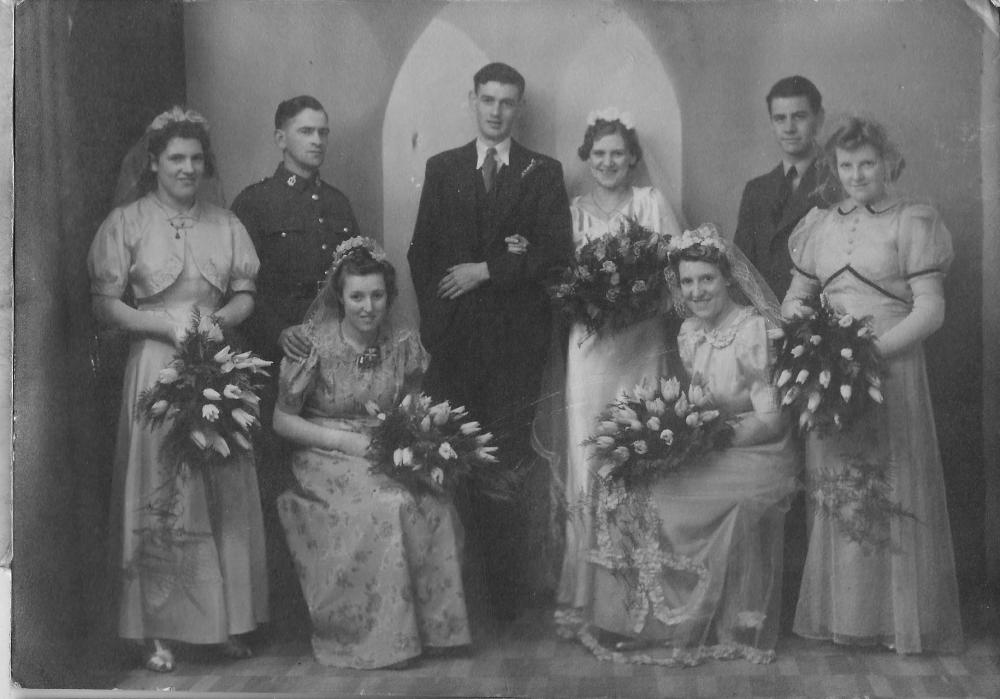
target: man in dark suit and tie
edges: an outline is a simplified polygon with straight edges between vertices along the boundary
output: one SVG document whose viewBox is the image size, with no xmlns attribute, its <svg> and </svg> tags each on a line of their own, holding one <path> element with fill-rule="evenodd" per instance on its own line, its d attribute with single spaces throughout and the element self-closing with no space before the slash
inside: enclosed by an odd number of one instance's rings
<svg viewBox="0 0 1000 699">
<path fill-rule="evenodd" d="M 501 466 L 518 474 L 522 483 L 533 460 L 530 431 L 551 334 L 551 309 L 545 285 L 553 270 L 566 262 L 572 251 L 571 220 L 560 162 L 529 150 L 510 138 L 513 126 L 524 104 L 524 78 L 508 64 L 491 63 L 476 73 L 469 97 L 478 127 L 478 137 L 466 145 L 435 155 L 427 161 L 419 208 L 408 258 L 421 316 L 421 337 L 432 358 L 423 387 L 431 396 L 465 406 L 495 437 Z M 503 621 L 513 618 L 526 590 L 523 554 L 525 503 L 498 504 L 472 494 L 462 513 L 469 536 L 469 563 L 480 572 L 469 577 L 472 589 L 485 582 L 494 615 Z"/>
<path fill-rule="evenodd" d="M 734 241 L 761 272 L 780 302 L 790 285 L 792 264 L 788 249 L 788 238 L 797 223 L 813 206 L 826 206 L 817 190 L 822 186 L 817 166 L 817 157 L 821 152 L 816 140 L 824 119 L 821 94 L 811 81 L 801 76 L 793 76 L 780 79 L 767 94 L 766 99 L 771 126 L 781 153 L 781 162 L 771 171 L 748 182 L 743 192 Z"/>
</svg>

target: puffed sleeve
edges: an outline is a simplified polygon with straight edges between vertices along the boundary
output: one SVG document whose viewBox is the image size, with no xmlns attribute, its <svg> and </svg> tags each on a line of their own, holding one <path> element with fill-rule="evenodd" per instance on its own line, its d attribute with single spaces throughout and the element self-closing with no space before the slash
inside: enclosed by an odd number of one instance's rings
<svg viewBox="0 0 1000 699">
<path fill-rule="evenodd" d="M 656 224 L 656 230 L 661 233 L 674 237 L 681 235 L 682 232 L 680 223 L 673 208 L 666 200 L 662 193 L 655 188 L 651 188 L 651 193 L 652 207 Z"/>
<path fill-rule="evenodd" d="M 290 414 L 300 414 L 306 398 L 312 393 L 318 373 L 319 360 L 315 346 L 305 360 L 293 360 L 287 357 L 282 359 L 280 367 L 278 393 L 276 404 L 283 411 Z"/>
<path fill-rule="evenodd" d="M 235 215 L 229 214 L 229 224 L 232 232 L 233 250 L 233 260 L 229 284 L 230 292 L 256 292 L 255 282 L 260 266 L 260 262 L 252 241 L 243 223 Z"/>
<path fill-rule="evenodd" d="M 737 361 L 746 385 L 749 389 L 750 399 L 756 413 L 772 413 L 780 410 L 780 403 L 777 388 L 771 383 L 771 370 L 774 359 L 764 318 L 755 314 L 745 320 L 739 329 L 734 341 Z"/>
<path fill-rule="evenodd" d="M 818 295 L 821 287 L 817 272 L 817 230 L 826 213 L 821 209 L 814 207 L 799 222 L 789 238 L 789 251 L 793 266 L 791 283 L 782 302 L 782 316 L 791 317 L 798 314 L 802 303 Z"/>
<path fill-rule="evenodd" d="M 939 214 L 933 207 L 920 204 L 906 206 L 901 214 L 898 244 L 899 264 L 901 272 L 908 281 L 920 277 L 931 275 L 943 276 L 947 271 L 954 257 L 951 235 L 944 225 Z"/>
<path fill-rule="evenodd" d="M 402 368 L 404 393 L 420 389 L 425 371 L 429 363 L 429 354 L 423 346 L 417 332 L 413 330 L 408 330 L 400 333 L 398 341 L 398 350 L 400 354 L 400 363 Z"/>
<path fill-rule="evenodd" d="M 121 298 L 125 291 L 132 262 L 131 255 L 125 240 L 126 227 L 124 213 L 121 208 L 116 208 L 105 220 L 100 227 L 90 247 L 87 262 L 91 285 L 91 294 L 117 298 Z"/>
</svg>

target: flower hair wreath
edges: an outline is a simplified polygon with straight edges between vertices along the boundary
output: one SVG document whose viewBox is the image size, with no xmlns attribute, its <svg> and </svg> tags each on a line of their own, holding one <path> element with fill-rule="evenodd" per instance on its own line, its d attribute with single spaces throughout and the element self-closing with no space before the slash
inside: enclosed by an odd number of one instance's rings
<svg viewBox="0 0 1000 699">
<path fill-rule="evenodd" d="M 627 130 L 635 130 L 635 121 L 631 113 L 627 111 L 620 111 L 614 107 L 608 107 L 603 109 L 592 111 L 588 114 L 587 123 L 588 127 L 592 127 L 596 125 L 597 121 L 612 122 L 616 121 L 622 124 Z"/>
<path fill-rule="evenodd" d="M 354 236 L 339 244 L 335 250 L 331 266 L 327 276 L 333 275 L 342 263 L 346 259 L 357 251 L 362 250 L 366 251 L 371 258 L 377 262 L 382 262 L 386 260 L 386 256 L 384 252 L 378 245 L 376 241 L 371 238 L 363 236 Z"/>
<path fill-rule="evenodd" d="M 208 122 L 202 115 L 193 110 L 185 110 L 178 106 L 175 106 L 170 109 L 160 114 L 152 121 L 147 129 L 147 133 L 164 129 L 168 124 L 180 122 L 187 122 L 199 124 L 207 131 L 208 129 Z"/>
<path fill-rule="evenodd" d="M 676 254 L 696 245 L 714 248 L 723 254 L 728 253 L 728 247 L 713 223 L 706 223 L 693 230 L 685 230 L 682 235 L 672 237 L 668 245 L 668 254 Z"/>
</svg>

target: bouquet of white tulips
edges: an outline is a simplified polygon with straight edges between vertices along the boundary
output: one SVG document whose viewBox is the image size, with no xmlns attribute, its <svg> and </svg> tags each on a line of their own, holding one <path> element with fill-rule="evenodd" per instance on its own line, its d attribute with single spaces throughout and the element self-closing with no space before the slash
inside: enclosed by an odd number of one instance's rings
<svg viewBox="0 0 1000 699">
<path fill-rule="evenodd" d="M 247 352 L 235 352 L 225 341 L 223 333 L 212 317 L 203 315 L 195 308 L 190 326 L 171 363 L 160 372 L 156 383 L 140 395 L 136 410 L 136 419 L 152 428 L 169 421 L 170 426 L 163 443 L 164 457 L 176 467 L 223 464 L 232 456 L 252 452 L 253 434 L 259 427 L 259 393 L 268 374 L 265 368 L 272 363 Z"/>
<path fill-rule="evenodd" d="M 384 412 L 376 403 L 368 403 L 367 410 L 379 420 L 373 431 L 368 455 L 371 462 L 371 471 L 389 476 L 417 495 L 427 493 L 438 495 L 453 493 L 464 482 L 493 498 L 504 499 L 513 496 L 506 486 L 503 471 L 498 467 L 497 448 L 491 444 L 494 435 L 482 432 L 480 424 L 472 420 L 464 407 L 453 407 L 446 401 L 436 403 L 427 395 L 420 393 L 406 394 L 399 404 Z"/>
<path fill-rule="evenodd" d="M 620 482 L 628 489 L 648 484 L 657 478 L 675 471 L 689 464 L 692 459 L 710 450 L 729 446 L 733 433 L 732 423 L 721 418 L 719 410 L 713 409 L 711 394 L 698 382 L 694 380 L 685 393 L 677 379 L 660 377 L 657 383 L 650 383 L 645 379 L 630 392 L 625 390 L 598 418 L 597 431 L 583 443 L 594 446 L 590 458 L 595 464 L 597 476 L 607 483 Z"/>
<path fill-rule="evenodd" d="M 782 404 L 798 415 L 799 429 L 804 432 L 814 430 L 823 435 L 847 428 L 867 412 L 873 405 L 882 403 L 880 358 L 875 347 L 875 335 L 868 319 L 837 312 L 823 295 L 818 309 L 809 318 L 799 318 L 786 324 L 784 338 L 778 350 L 773 375 L 782 399 Z"/>
</svg>

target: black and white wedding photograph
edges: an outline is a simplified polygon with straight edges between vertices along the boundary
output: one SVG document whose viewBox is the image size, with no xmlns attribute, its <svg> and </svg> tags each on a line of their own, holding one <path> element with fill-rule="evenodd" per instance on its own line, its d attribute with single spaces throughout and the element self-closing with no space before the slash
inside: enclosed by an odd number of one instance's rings
<svg viewBox="0 0 1000 699">
<path fill-rule="evenodd" d="M 9 526 L 2 529 L 10 607 L 10 694 L 16 697 L 220 696 L 829 698 L 1000 697 L 1000 2 L 996 0 L 25 0 L 5 4 L 13 50 L 13 167 L 9 310 L 0 315 L 10 349 Z"/>
</svg>

